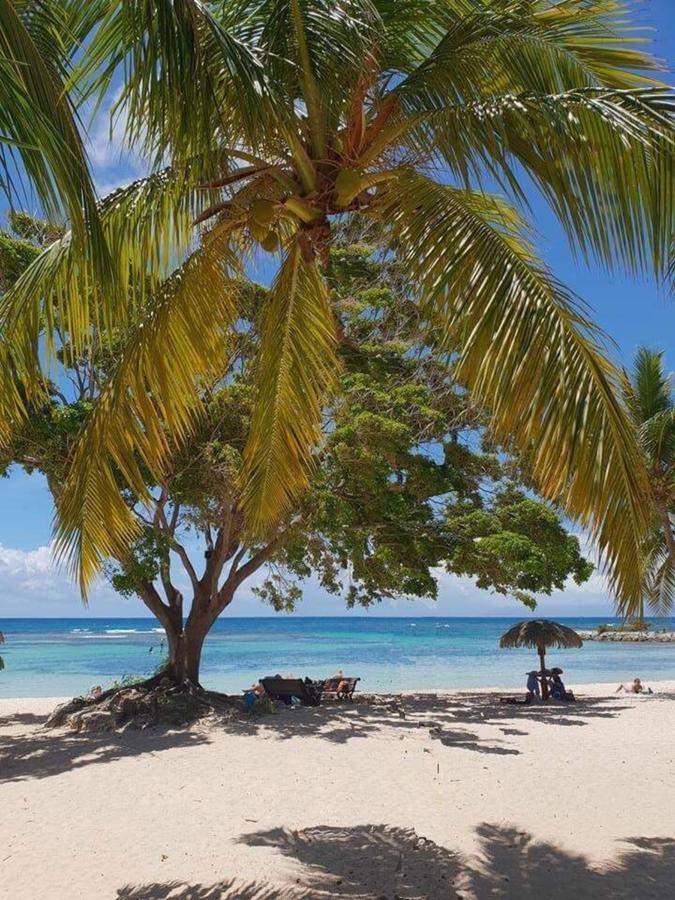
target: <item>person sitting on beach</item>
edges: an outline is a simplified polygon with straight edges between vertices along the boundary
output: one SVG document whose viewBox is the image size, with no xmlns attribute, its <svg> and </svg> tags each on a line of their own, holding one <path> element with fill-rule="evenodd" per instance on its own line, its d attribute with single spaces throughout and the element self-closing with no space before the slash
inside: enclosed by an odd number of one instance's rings
<svg viewBox="0 0 675 900">
<path fill-rule="evenodd" d="M 552 670 L 552 675 L 549 681 L 549 687 L 550 695 L 553 699 L 560 700 L 574 700 L 575 698 L 573 692 L 567 691 L 563 682 L 560 676 L 564 670 L 556 668 Z"/>
<path fill-rule="evenodd" d="M 624 692 L 638 694 L 644 693 L 648 694 L 652 694 L 653 692 L 651 688 L 643 685 L 640 678 L 636 677 L 630 686 L 628 687 L 622 684 L 619 685 L 616 692 Z"/>
<path fill-rule="evenodd" d="M 526 685 L 527 691 L 526 699 L 531 702 L 534 698 L 541 699 L 539 676 L 538 672 L 533 670 L 527 673 L 527 681 Z"/>
<path fill-rule="evenodd" d="M 250 710 L 267 695 L 261 681 L 256 682 L 248 690 L 244 692 L 244 704 L 246 709 Z"/>
<path fill-rule="evenodd" d="M 341 699 L 345 696 L 349 686 L 347 681 L 345 680 L 344 675 L 342 670 L 338 670 L 334 676 L 332 680 L 337 681 L 336 692 L 337 699 Z"/>
</svg>

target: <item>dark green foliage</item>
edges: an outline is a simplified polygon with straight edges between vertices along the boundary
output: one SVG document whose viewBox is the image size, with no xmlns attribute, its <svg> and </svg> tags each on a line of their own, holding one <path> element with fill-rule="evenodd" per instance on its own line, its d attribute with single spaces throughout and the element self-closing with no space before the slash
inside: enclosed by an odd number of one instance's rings
<svg viewBox="0 0 675 900">
<path fill-rule="evenodd" d="M 23 212 L 11 211 L 7 215 L 9 230 L 0 230 L 0 294 L 7 290 L 38 255 L 43 247 L 55 240 L 63 234 L 62 227 L 37 218 Z"/>
<path fill-rule="evenodd" d="M 9 231 L 1 230 L 0 235 L 0 293 L 5 291 L 13 284 L 24 269 L 36 258 L 40 251 L 38 247 L 29 241 L 12 235 Z"/>
<path fill-rule="evenodd" d="M 486 418 L 454 380 L 451 357 L 437 354 L 413 305 L 405 303 L 406 285 L 388 257 L 366 245 L 343 246 L 331 255 L 328 272 L 334 310 L 339 321 L 343 369 L 338 390 L 325 411 L 324 439 L 308 494 L 267 543 L 247 544 L 239 502 L 238 483 L 253 401 L 253 362 L 257 341 L 257 315 L 263 288 L 249 285 L 230 365 L 221 380 L 203 389 L 203 413 L 189 443 L 176 451 L 161 485 L 145 474 L 157 504 L 153 511 L 135 510 L 143 524 L 141 535 L 125 559 L 110 561 L 105 570 L 115 589 L 125 596 L 137 593 L 146 601 L 153 584 L 162 583 L 171 603 L 181 602 L 171 579 L 171 566 L 189 535 L 205 549 L 206 570 L 218 572 L 211 596 L 221 583 L 238 585 L 263 564 L 268 565 L 266 579 L 252 590 L 276 611 L 292 611 L 302 597 L 303 581 L 313 575 L 328 592 L 344 595 L 348 606 L 368 606 L 386 597 L 436 598 L 439 570 L 473 577 L 479 587 L 511 595 L 532 607 L 535 593 L 549 593 L 571 576 L 580 584 L 593 569 L 580 555 L 577 538 L 565 532 L 556 512 L 516 487 L 517 463 L 484 441 Z M 96 401 L 98 390 L 114 362 L 114 351 L 108 350 L 67 370 L 77 397 L 72 400 L 54 386 L 50 401 L 33 413 L 2 465 L 18 461 L 27 469 L 44 472 L 57 498 L 72 443 Z M 221 568 L 208 569 L 215 556 Z"/>
<path fill-rule="evenodd" d="M 533 608 L 532 592 L 550 594 L 554 588 L 561 590 L 570 575 L 578 585 L 587 580 L 594 567 L 581 556 L 577 537 L 566 533 L 555 511 L 511 487 L 498 492 L 492 500 L 464 510 L 458 505 L 448 510 L 448 522 L 457 540 L 448 568 L 458 574 L 472 576 L 480 588 L 491 588 L 503 594 L 510 593 Z"/>
<path fill-rule="evenodd" d="M 332 255 L 329 275 L 342 328 L 345 369 L 340 391 L 331 409 L 321 467 L 304 505 L 302 525 L 290 530 L 279 556 L 287 571 L 301 578 L 315 572 L 325 590 L 345 593 L 348 605 L 369 605 L 387 596 L 436 597 L 437 589 L 436 568 L 473 576 L 480 587 L 508 593 L 530 606 L 536 604 L 530 592 L 550 593 L 572 575 L 579 584 L 588 578 L 593 567 L 581 557 L 577 538 L 566 533 L 553 509 L 511 488 L 497 454 L 478 450 L 484 421 L 454 381 L 450 361 L 437 357 L 422 337 L 422 328 L 401 300 L 403 289 L 395 266 L 374 257 L 370 248 L 348 247 Z M 290 593 L 295 583 L 277 580 L 266 583 L 261 594 L 279 609 L 294 601 Z"/>
</svg>

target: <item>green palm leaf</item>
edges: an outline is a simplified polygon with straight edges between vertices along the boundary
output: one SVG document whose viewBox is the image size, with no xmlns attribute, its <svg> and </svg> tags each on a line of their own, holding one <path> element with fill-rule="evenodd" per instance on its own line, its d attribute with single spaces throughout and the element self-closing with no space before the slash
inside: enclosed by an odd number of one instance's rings
<svg viewBox="0 0 675 900">
<path fill-rule="evenodd" d="M 198 252 L 163 285 L 120 349 L 117 363 L 75 447 L 71 468 L 57 502 L 56 545 L 57 558 L 67 561 L 85 596 L 89 584 L 107 557 L 123 558 L 130 541 L 135 537 L 139 525 L 132 511 L 134 504 L 147 498 L 143 467 L 158 475 L 163 472 L 170 448 L 187 437 L 200 409 L 200 380 L 212 380 L 222 372 L 228 355 L 228 333 L 236 317 L 238 288 L 227 267 L 229 229 L 216 229 Z"/>
<path fill-rule="evenodd" d="M 97 339 L 111 343 L 134 325 L 172 266 L 181 264 L 199 239 L 190 222 L 231 223 L 241 255 L 258 243 L 290 245 L 263 320 L 258 394 L 243 483 L 252 532 L 264 530 L 287 511 L 306 482 L 314 444 L 320 439 L 323 398 L 334 377 L 335 339 L 323 281 L 315 265 L 329 250 L 332 226 L 345 214 L 383 220 L 393 231 L 398 250 L 426 301 L 433 325 L 456 352 L 467 384 L 494 412 L 496 432 L 525 450 L 542 491 L 592 528 L 618 588 L 632 603 L 639 564 L 636 533 L 646 524 L 644 473 L 617 389 L 617 374 L 601 349 L 599 336 L 570 295 L 544 269 L 524 240 L 521 219 L 505 204 L 467 189 L 498 179 L 513 199 L 525 200 L 524 183 L 534 182 L 558 216 L 574 247 L 611 265 L 665 272 L 672 259 L 675 207 L 673 92 L 651 80 L 658 67 L 616 0 L 231 0 L 67 1 L 69 27 L 84 50 L 70 85 L 100 104 L 120 72 L 123 81 L 118 108 L 128 115 L 127 141 L 143 150 L 155 170 L 170 163 L 169 185 L 149 181 L 103 205 L 101 214 L 122 289 L 113 295 L 99 289 L 92 260 L 67 239 L 37 260 L 0 307 L 7 367 L 22 381 L 18 396 L 0 399 L 0 413 L 20 418 L 22 400 L 39 390 L 41 334 L 53 350 L 60 345 L 55 330 L 64 326 L 74 351 Z M 163 458 L 159 426 L 137 396 L 129 426 L 106 432 L 115 471 L 134 483 L 129 443 L 153 435 L 147 458 L 157 467 Z M 89 523 L 86 554 L 90 573 L 113 540 Z M 75 503 L 65 517 L 68 546 L 79 528 Z M 465 191 L 425 180 L 421 170 L 464 186 Z M 121 511 L 111 526 L 122 545 L 126 520 Z M 170 391 L 160 420 L 168 424 L 176 401 Z M 86 477 L 86 460 L 81 456 L 77 476 Z M 247 165 L 235 172 L 233 158 Z"/>
<path fill-rule="evenodd" d="M 29 4 L 0 0 L 0 163 L 6 177 L 0 179 L 0 186 L 11 199 L 16 186 L 11 176 L 11 162 L 6 152 L 18 154 L 25 174 L 38 197 L 50 214 L 58 217 L 64 210 L 69 216 L 80 251 L 90 254 L 99 278 L 110 279 L 110 260 L 96 209 L 95 195 L 82 142 L 75 119 L 75 112 L 65 88 L 63 77 L 68 53 L 61 40 L 65 29 L 66 9 L 52 2 Z"/>
<path fill-rule="evenodd" d="M 127 135 L 130 145 L 137 145 L 157 164 L 161 164 L 169 152 L 174 159 L 203 158 L 213 152 L 221 133 L 243 132 L 249 146 L 257 141 L 264 123 L 268 87 L 260 61 L 252 50 L 237 38 L 232 17 L 224 4 L 218 17 L 213 5 L 197 0 L 143 0 L 131 4 L 97 0 L 97 14 L 91 45 L 76 73 L 76 80 L 87 95 L 108 95 L 119 69 L 124 72 L 124 82 L 112 114 L 123 109 L 127 116 Z M 92 17 L 84 8 L 83 14 Z"/>
<path fill-rule="evenodd" d="M 490 100 L 504 93 L 556 93 L 583 87 L 637 88 L 655 84 L 653 77 L 639 72 L 653 72 L 663 68 L 653 57 L 639 48 L 648 42 L 632 25 L 624 4 L 611 0 L 588 3 L 583 0 L 567 0 L 553 4 L 546 2 L 530 4 L 529 9 L 508 0 L 503 2 L 459 4 L 447 15 L 444 33 L 435 46 L 395 89 L 412 112 L 455 103 Z"/>
<path fill-rule="evenodd" d="M 257 394 L 248 442 L 244 454 L 242 504 L 253 532 L 262 532 L 280 515 L 289 510 L 299 494 L 307 485 L 313 450 L 321 438 L 322 410 L 327 393 L 334 384 L 338 370 L 336 331 L 325 282 L 314 260 L 305 257 L 300 240 L 295 240 L 279 271 L 262 315 L 259 358 L 255 384 Z"/>
<path fill-rule="evenodd" d="M 637 352 L 631 376 L 624 372 L 624 394 L 638 437 L 649 476 L 648 492 L 652 519 L 643 541 L 644 562 L 643 566 L 644 592 L 645 599 L 655 614 L 666 615 L 672 610 L 675 597 L 675 532 L 673 526 L 673 513 L 675 509 L 675 403 L 673 399 L 672 378 L 665 371 L 663 354 L 641 346 Z"/>
<path fill-rule="evenodd" d="M 100 205 L 103 232 L 114 259 L 114 276 L 118 291 L 113 294 L 97 277 L 97 271 L 90 254 L 82 254 L 70 232 L 44 250 L 0 300 L 0 327 L 5 345 L 11 348 L 13 363 L 25 384 L 35 391 L 41 382 L 40 338 L 44 334 L 48 351 L 52 356 L 59 334 L 67 337 L 69 352 L 76 358 L 82 355 L 101 337 L 110 339 L 130 325 L 138 311 L 187 252 L 193 239 L 192 220 L 206 201 L 206 195 L 196 195 L 185 188 L 190 178 L 189 171 L 182 169 L 163 171 L 110 194 Z M 0 399 L 0 409 L 4 409 L 6 396 Z"/>
<path fill-rule="evenodd" d="M 457 354 L 457 373 L 477 400 L 489 408 L 495 436 L 525 452 L 534 482 L 545 497 L 561 505 L 591 531 L 611 574 L 614 587 L 623 598 L 639 598 L 640 542 L 648 519 L 643 500 L 646 476 L 626 413 L 617 398 L 618 374 L 600 348 L 597 333 L 572 298 L 544 269 L 522 238 L 517 214 L 495 198 L 458 190 L 409 172 L 400 178 L 383 213 L 391 219 L 400 256 L 413 283 L 420 285 L 421 298 L 444 345 Z"/>
<path fill-rule="evenodd" d="M 449 106 L 428 116 L 419 115 L 412 137 L 427 153 L 435 146 L 456 175 L 466 181 L 489 174 L 523 199 L 521 171 L 525 169 L 551 205 L 575 247 L 587 256 L 593 254 L 610 266 L 623 264 L 632 270 L 655 270 L 662 275 L 670 262 L 672 234 L 675 227 L 675 141 L 673 128 L 675 107 L 671 95 L 655 90 L 627 93 L 585 88 L 555 95 L 516 95 L 465 106 Z"/>
<path fill-rule="evenodd" d="M 665 617 L 671 615 L 675 602 L 675 558 L 671 555 L 662 529 L 654 528 L 645 543 L 644 595 L 647 604 L 654 615 L 660 617 Z"/>
</svg>

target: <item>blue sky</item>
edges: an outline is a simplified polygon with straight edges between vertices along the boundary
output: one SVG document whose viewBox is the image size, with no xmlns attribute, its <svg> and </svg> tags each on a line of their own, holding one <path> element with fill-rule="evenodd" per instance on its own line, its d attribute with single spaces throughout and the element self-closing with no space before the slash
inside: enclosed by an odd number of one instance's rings
<svg viewBox="0 0 675 900">
<path fill-rule="evenodd" d="M 0 616 L 143 615 L 146 609 L 138 600 L 121 598 L 103 584 L 92 593 L 89 611 L 83 610 L 76 588 L 52 565 L 49 547 L 53 508 L 42 478 L 16 470 L 8 478 L 0 480 Z M 669 369 L 675 368 L 675 301 L 660 292 L 652 281 L 609 275 L 597 266 L 588 267 L 575 260 L 563 234 L 545 205 L 534 200 L 534 219 L 539 237 L 538 248 L 559 278 L 588 302 L 595 318 L 616 343 L 615 358 L 629 366 L 637 346 L 644 345 L 664 350 Z M 444 574 L 439 575 L 439 600 L 435 605 L 417 602 L 385 602 L 372 612 L 381 615 L 510 615 L 522 609 L 515 601 L 478 591 L 469 581 Z M 143 173 L 143 164 L 121 151 L 121 127 L 117 127 L 110 142 L 108 124 L 102 121 L 90 131 L 90 158 L 101 195 Z M 597 575 L 581 588 L 575 586 L 540 601 L 539 612 L 550 615 L 610 615 L 612 606 L 601 577 Z M 632 4 L 640 22 L 653 26 L 653 52 L 672 68 L 675 63 L 675 0 L 638 0 Z M 342 600 L 327 597 L 310 581 L 298 613 L 308 615 L 337 615 L 345 612 Z M 233 615 L 266 615 L 270 612 L 246 588 L 231 608 Z"/>
</svg>

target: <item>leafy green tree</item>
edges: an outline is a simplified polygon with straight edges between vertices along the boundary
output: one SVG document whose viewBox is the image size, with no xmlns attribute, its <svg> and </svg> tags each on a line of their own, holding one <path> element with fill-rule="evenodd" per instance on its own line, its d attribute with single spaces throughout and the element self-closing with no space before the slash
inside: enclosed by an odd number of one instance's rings
<svg viewBox="0 0 675 900">
<path fill-rule="evenodd" d="M 126 113 L 128 143 L 145 153 L 153 173 L 102 201 L 103 227 L 115 260 L 117 292 L 100 287 L 88 259 L 65 238 L 44 251 L 4 299 L 0 323 L 12 356 L 3 370 L 19 373 L 24 390 L 36 398 L 41 386 L 40 328 L 54 335 L 55 309 L 66 322 L 74 358 L 125 335 L 107 391 L 84 428 L 58 503 L 58 546 L 78 574 L 83 591 L 108 556 L 120 556 L 139 535 L 139 524 L 117 489 L 120 474 L 134 496 L 147 501 L 146 469 L 160 479 L 178 445 L 193 433 L 205 383 L 223 375 L 240 318 L 237 264 L 251 252 L 277 253 L 278 273 L 270 292 L 261 297 L 253 403 L 241 474 L 241 505 L 253 540 L 276 531 L 311 483 L 327 400 L 338 385 L 342 339 L 329 296 L 326 263 L 337 225 L 346 214 L 380 226 L 411 286 L 408 301 L 443 350 L 455 354 L 454 376 L 490 414 L 495 438 L 528 455 L 531 479 L 542 495 L 589 529 L 603 557 L 616 592 L 628 606 L 639 601 L 641 544 L 649 516 L 644 465 L 619 394 L 617 372 L 604 350 L 601 336 L 576 299 L 546 268 L 530 244 L 527 225 L 517 208 L 530 184 L 544 195 L 580 256 L 661 275 L 668 266 L 674 225 L 672 92 L 655 78 L 657 68 L 619 0 L 233 0 L 203 3 L 196 0 L 74 1 L 84 52 L 75 80 L 83 95 L 102 99 L 122 79 L 115 114 Z M 23 414 L 22 396 L 8 378 L 2 386 L 3 423 L 16 423 Z M 496 183 L 509 200 L 485 188 Z"/>
<path fill-rule="evenodd" d="M 566 533 L 556 513 L 512 486 L 498 492 L 490 506 L 462 508 L 461 503 L 451 507 L 448 514 L 457 543 L 451 558 L 452 570 L 458 574 L 472 576 L 479 588 L 492 588 L 503 594 L 511 594 L 532 608 L 537 605 L 532 592 L 544 591 L 549 594 L 553 587 L 562 590 L 568 577 L 572 575 L 577 584 L 584 583 L 591 575 L 594 567 L 580 556 L 578 538 Z"/>
<path fill-rule="evenodd" d="M 644 621 L 644 600 L 656 614 L 667 615 L 672 611 L 675 594 L 675 533 L 673 523 L 675 519 L 675 402 L 673 398 L 672 377 L 665 372 L 663 354 L 643 347 L 638 350 L 631 375 L 626 377 L 625 391 L 627 404 L 637 429 L 649 477 L 649 497 L 652 508 L 652 523 L 644 542 L 644 579 L 643 600 L 638 611 L 639 618 Z"/>
<path fill-rule="evenodd" d="M 324 409 L 323 436 L 309 489 L 269 535 L 253 541 L 247 533 L 241 500 L 240 476 L 253 412 L 262 288 L 240 282 L 240 318 L 230 363 L 222 378 L 201 387 L 201 414 L 188 445 L 175 449 L 160 480 L 144 469 L 147 503 L 140 506 L 118 472 L 115 486 L 139 528 L 127 552 L 105 562 L 106 573 L 119 593 L 139 596 L 167 631 L 170 673 L 176 681 L 198 683 L 202 645 L 215 619 L 234 602 L 244 583 L 265 566 L 265 577 L 254 590 L 276 610 L 292 610 L 302 595 L 302 581 L 313 574 L 327 592 L 344 595 L 348 605 L 368 606 L 386 597 L 436 598 L 439 570 L 470 574 L 483 586 L 533 604 L 533 593 L 549 593 L 570 575 L 582 582 L 591 568 L 580 558 L 577 538 L 566 534 L 552 509 L 515 491 L 510 474 L 514 463 L 479 445 L 486 419 L 455 381 L 451 359 L 433 352 L 424 323 L 409 302 L 399 266 L 365 246 L 350 246 L 333 251 L 326 270 L 331 307 L 341 328 L 342 374 L 331 404 Z M 96 357 L 65 366 L 63 384 L 53 386 L 48 400 L 31 411 L 3 463 L 43 471 L 57 503 L 81 424 L 106 396 L 105 380 L 116 365 L 102 349 Z M 471 516 L 490 522 L 482 531 L 468 532 Z"/>
</svg>

